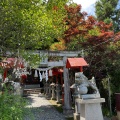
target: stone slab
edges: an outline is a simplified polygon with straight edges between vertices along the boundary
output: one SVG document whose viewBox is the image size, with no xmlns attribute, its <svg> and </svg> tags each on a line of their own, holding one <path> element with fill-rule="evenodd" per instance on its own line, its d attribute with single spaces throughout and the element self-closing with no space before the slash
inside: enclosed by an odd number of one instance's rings
<svg viewBox="0 0 120 120">
<path fill-rule="evenodd" d="M 87 94 L 85 95 L 80 95 L 80 98 L 83 99 L 96 99 L 100 98 L 100 94 Z"/>
<path fill-rule="evenodd" d="M 81 104 L 81 111 L 80 120 L 103 120 L 103 117 L 101 107 L 99 103 L 94 103 L 96 104 Z"/>
<path fill-rule="evenodd" d="M 117 114 L 118 120 L 120 120 L 120 111 L 117 111 Z"/>
<path fill-rule="evenodd" d="M 105 102 L 105 99 L 104 98 L 92 99 L 78 99 L 80 98 L 76 99 L 76 103 L 77 102 L 81 104 L 94 103 L 98 103 Z"/>
</svg>

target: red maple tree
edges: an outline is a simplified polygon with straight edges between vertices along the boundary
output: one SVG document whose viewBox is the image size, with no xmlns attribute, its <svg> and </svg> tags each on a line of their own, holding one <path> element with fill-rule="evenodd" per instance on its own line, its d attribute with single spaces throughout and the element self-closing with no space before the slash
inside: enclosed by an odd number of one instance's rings
<svg viewBox="0 0 120 120">
<path fill-rule="evenodd" d="M 65 43 L 68 48 L 69 44 L 74 43 L 76 42 L 76 46 L 79 45 L 81 50 L 82 49 L 84 50 L 85 58 L 88 62 L 90 64 L 89 71 L 89 75 L 91 76 L 93 75 L 100 79 L 101 79 L 104 77 L 103 70 L 104 72 L 107 68 L 106 63 L 107 65 L 107 60 L 111 59 L 112 60 L 114 58 L 115 52 L 114 50 L 110 50 L 109 47 L 111 44 L 112 43 L 114 44 L 113 40 L 114 41 L 118 41 L 119 39 L 119 37 L 118 37 L 120 34 L 114 34 L 114 31 L 112 31 L 112 23 L 108 24 L 104 23 L 103 21 L 99 21 L 92 16 L 87 16 L 87 13 L 85 12 L 81 12 L 81 5 L 71 6 L 67 6 L 66 4 L 65 8 L 67 12 L 67 14 L 64 20 L 65 26 L 66 26 L 66 30 L 64 33 L 64 37 Z M 76 50 L 76 47 L 74 47 L 74 50 Z M 83 39 L 80 39 L 81 38 Z M 70 47 L 71 49 L 71 46 Z"/>
</svg>

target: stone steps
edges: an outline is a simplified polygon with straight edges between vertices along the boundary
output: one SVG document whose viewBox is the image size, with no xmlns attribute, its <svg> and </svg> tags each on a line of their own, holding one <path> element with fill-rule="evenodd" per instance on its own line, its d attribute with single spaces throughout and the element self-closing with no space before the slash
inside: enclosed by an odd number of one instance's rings
<svg viewBox="0 0 120 120">
<path fill-rule="evenodd" d="M 33 88 L 31 89 L 24 89 L 23 94 L 24 92 L 24 95 L 34 94 L 38 94 L 41 93 L 42 88 Z"/>
<path fill-rule="evenodd" d="M 31 85 L 25 85 L 25 87 L 23 88 L 27 89 L 40 88 L 40 84 L 33 84 Z"/>
<path fill-rule="evenodd" d="M 38 94 L 42 92 L 40 91 L 44 89 L 42 88 L 40 88 L 40 84 L 35 84 L 31 85 L 25 85 L 23 93 L 25 96 L 31 94 Z"/>
</svg>

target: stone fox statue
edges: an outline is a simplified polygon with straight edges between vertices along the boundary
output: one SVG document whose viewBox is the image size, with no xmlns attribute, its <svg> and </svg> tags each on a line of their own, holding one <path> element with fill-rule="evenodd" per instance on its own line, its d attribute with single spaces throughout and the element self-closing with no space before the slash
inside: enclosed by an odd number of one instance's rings
<svg viewBox="0 0 120 120">
<path fill-rule="evenodd" d="M 81 72 L 79 72 L 75 74 L 75 79 L 76 89 L 78 90 L 75 90 L 79 93 L 77 94 L 83 94 L 81 95 L 88 94 L 90 88 L 91 93 L 90 91 L 90 94 L 99 94 L 99 91 L 96 85 L 94 77 L 90 80 L 88 80 L 88 78 Z"/>
<path fill-rule="evenodd" d="M 89 82 L 89 86 L 93 89 L 93 94 L 99 94 L 99 91 L 96 85 L 95 78 L 93 76 L 92 79 L 87 82 Z"/>
</svg>

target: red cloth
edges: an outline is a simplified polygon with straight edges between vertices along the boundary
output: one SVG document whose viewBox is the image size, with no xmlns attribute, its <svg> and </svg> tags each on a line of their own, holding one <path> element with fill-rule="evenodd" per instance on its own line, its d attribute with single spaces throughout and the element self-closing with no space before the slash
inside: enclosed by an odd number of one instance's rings
<svg viewBox="0 0 120 120">
<path fill-rule="evenodd" d="M 27 78 L 27 75 L 22 75 L 21 78 L 21 83 L 24 84 Z"/>
<path fill-rule="evenodd" d="M 4 69 L 3 78 L 3 82 L 7 76 L 7 69 Z"/>
</svg>

